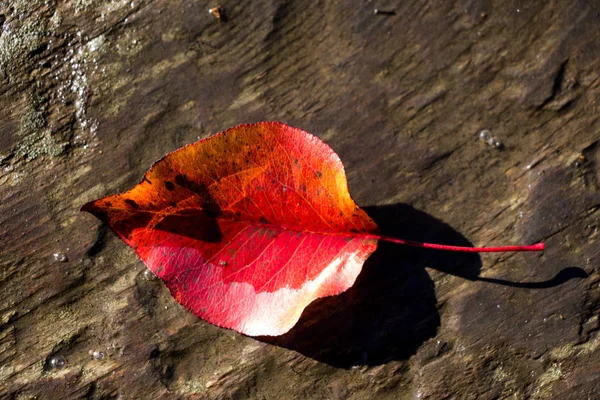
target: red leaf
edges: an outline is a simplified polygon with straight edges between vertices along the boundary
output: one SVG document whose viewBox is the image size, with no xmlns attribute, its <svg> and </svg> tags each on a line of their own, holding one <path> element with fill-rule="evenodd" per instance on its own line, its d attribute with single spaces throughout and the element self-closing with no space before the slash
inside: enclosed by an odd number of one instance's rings
<svg viewBox="0 0 600 400">
<path fill-rule="evenodd" d="M 376 248 L 378 239 L 430 248 L 466 251 L 539 250 L 544 245 L 498 248 L 467 248 L 419 243 L 378 236 L 376 224 L 350 198 L 343 166 L 339 158 L 328 145 L 307 132 L 277 122 L 265 122 L 238 126 L 170 153 L 152 166 L 140 183 L 127 192 L 90 202 L 82 208 L 106 222 L 139 256 L 153 273 L 163 280 L 176 300 L 198 316 L 216 325 L 233 329 L 248 335 L 279 335 L 288 331 L 298 320 L 304 308 L 315 299 L 341 293 L 353 285 L 366 259 Z"/>
<path fill-rule="evenodd" d="M 171 153 L 153 165 L 142 181 L 130 191 L 91 202 L 82 207 L 103 220 L 132 248 L 153 272 L 163 280 L 176 300 L 198 316 L 216 325 L 233 329 L 248 335 L 279 335 L 285 333 L 296 323 L 305 307 L 317 298 L 341 293 L 353 285 L 365 259 L 377 248 L 377 238 L 367 235 L 377 233 L 377 225 L 350 198 L 342 162 L 328 145 L 309 133 L 280 123 L 261 123 L 239 126 Z"/>
</svg>

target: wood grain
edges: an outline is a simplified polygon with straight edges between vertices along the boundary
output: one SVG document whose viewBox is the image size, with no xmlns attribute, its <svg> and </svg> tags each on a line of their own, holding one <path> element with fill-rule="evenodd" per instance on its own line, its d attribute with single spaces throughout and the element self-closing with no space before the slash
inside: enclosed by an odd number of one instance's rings
<svg viewBox="0 0 600 400">
<path fill-rule="evenodd" d="M 456 1 L 311 2 L 303 0 L 221 2 L 228 21 L 218 20 L 207 11 L 216 4 L 201 1 L 19 0 L 0 3 L 0 317 L 0 398 L 197 398 L 201 399 L 270 398 L 394 399 L 413 398 L 593 398 L 600 390 L 600 320 L 600 103 L 600 8 L 592 2 L 462 0 Z M 546 242 L 545 254 L 504 254 L 472 256 L 384 246 L 367 262 L 356 286 L 343 295 L 318 301 L 308 308 L 296 329 L 276 340 L 256 340 L 208 325 L 184 310 L 121 242 L 79 208 L 88 200 L 123 191 L 139 181 L 150 165 L 169 151 L 240 123 L 278 119 L 320 136 L 339 154 L 345 165 L 353 198 L 373 216 L 385 232 L 409 239 L 480 245 Z M 484 128 L 503 145 L 500 150 L 478 139 Z M 56 252 L 67 254 L 68 263 L 55 260 Z M 374 8 L 395 12 L 374 14 Z"/>
</svg>

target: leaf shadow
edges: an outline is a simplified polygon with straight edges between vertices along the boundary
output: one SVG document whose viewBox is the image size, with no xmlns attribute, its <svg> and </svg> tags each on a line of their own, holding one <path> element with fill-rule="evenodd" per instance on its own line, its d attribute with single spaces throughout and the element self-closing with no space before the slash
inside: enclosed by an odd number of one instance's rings
<svg viewBox="0 0 600 400">
<path fill-rule="evenodd" d="M 515 282 L 497 278 L 477 277 L 473 280 L 517 288 L 530 289 L 547 289 L 561 285 L 572 279 L 578 278 L 583 279 L 588 278 L 589 275 L 582 268 L 576 267 L 566 267 L 561 270 L 552 278 L 546 281 L 534 282 Z"/>
<path fill-rule="evenodd" d="M 96 238 L 94 242 L 90 248 L 86 250 L 86 257 L 93 257 L 100 253 L 105 248 L 106 244 L 107 234 L 109 230 L 109 226 L 106 222 L 102 221 L 101 225 L 98 228 L 96 234 Z"/>
<path fill-rule="evenodd" d="M 379 365 L 395 360 L 404 360 L 413 355 L 422 344 L 436 335 L 440 322 L 434 285 L 425 267 L 473 281 L 479 281 L 522 289 L 545 289 L 560 285 L 571 279 L 588 277 L 587 273 L 579 267 L 566 267 L 551 279 L 539 282 L 514 282 L 506 280 L 479 276 L 482 264 L 479 254 L 431 250 L 380 242 L 378 248 L 366 262 L 355 284 L 348 290 L 340 295 L 319 299 L 308 306 L 296 326 L 282 336 L 256 338 L 264 342 L 293 350 L 311 358 L 339 368 L 348 368 L 359 365 Z M 418 241 L 461 246 L 473 246 L 466 238 L 438 219 L 404 204 L 364 207 L 379 226 L 383 235 Z"/>
<path fill-rule="evenodd" d="M 293 350 L 314 359 L 336 367 L 347 368 L 358 365 L 379 365 L 390 361 L 407 359 L 426 341 L 435 336 L 440 323 L 440 317 L 436 307 L 436 299 L 433 281 L 423 267 L 429 267 L 467 278 L 477 277 L 481 267 L 480 257 L 474 253 L 454 253 L 429 250 L 380 242 L 378 249 L 366 262 L 355 284 L 347 291 L 337 296 L 328 297 L 317 300 L 307 307 L 297 325 L 284 335 L 275 337 L 259 337 L 261 341 Z M 382 234 L 414 240 L 465 246 L 471 245 L 462 235 L 435 218 L 404 204 L 366 207 L 367 212 L 379 226 Z"/>
</svg>

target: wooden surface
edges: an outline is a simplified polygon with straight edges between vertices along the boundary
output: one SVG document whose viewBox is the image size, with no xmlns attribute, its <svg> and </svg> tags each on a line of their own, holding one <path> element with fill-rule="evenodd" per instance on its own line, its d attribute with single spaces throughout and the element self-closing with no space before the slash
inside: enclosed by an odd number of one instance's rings
<svg viewBox="0 0 600 400">
<path fill-rule="evenodd" d="M 0 397 L 14 399 L 44 398 L 353 399 L 545 399 L 596 399 L 600 390 L 600 7 L 594 2 L 460 0 L 456 1 L 223 1 L 226 22 L 206 12 L 218 3 L 184 0 L 47 0 L 7 0 L 0 7 Z M 314 133 L 329 143 L 345 163 L 352 196 L 376 219 L 385 233 L 411 239 L 473 245 L 547 243 L 545 253 L 464 255 L 383 245 L 367 262 L 355 286 L 346 293 L 312 303 L 295 329 L 283 337 L 254 339 L 211 326 L 184 310 L 123 243 L 91 216 L 78 211 L 85 202 L 130 188 L 155 160 L 178 147 L 237 124 L 278 119 Z M 484 128 L 503 145 L 499 149 L 478 139 Z"/>
</svg>

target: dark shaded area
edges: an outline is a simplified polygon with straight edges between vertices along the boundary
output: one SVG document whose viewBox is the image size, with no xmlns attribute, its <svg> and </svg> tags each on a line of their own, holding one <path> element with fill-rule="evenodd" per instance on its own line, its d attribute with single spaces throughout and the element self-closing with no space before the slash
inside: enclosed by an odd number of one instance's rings
<svg viewBox="0 0 600 400">
<path fill-rule="evenodd" d="M 84 205 L 81 210 L 92 214 L 103 222 L 100 228 L 94 244 L 85 254 L 90 257 L 96 254 L 103 249 L 106 235 L 106 226 L 115 232 L 125 238 L 129 238 L 134 230 L 148 226 L 155 213 L 137 209 L 139 206 L 133 200 L 125 203 L 133 208 L 130 210 L 118 210 L 113 209 L 109 211 L 106 208 L 98 207 L 92 203 Z"/>
<path fill-rule="evenodd" d="M 96 239 L 93 244 L 86 252 L 86 256 L 92 257 L 98 254 L 105 248 L 107 235 L 109 228 L 108 224 L 104 220 L 97 230 Z"/>
<path fill-rule="evenodd" d="M 216 243 L 222 241 L 222 233 L 220 228 L 216 219 L 201 210 L 189 209 L 179 211 L 178 214 L 169 215 L 165 217 L 156 225 L 156 229 L 195 239 L 200 241 Z"/>
<path fill-rule="evenodd" d="M 185 174 L 178 174 L 175 178 L 175 183 L 176 185 L 194 193 L 202 199 L 202 208 L 207 215 L 212 218 L 215 218 L 220 215 L 222 211 L 220 207 L 211 195 L 208 189 L 204 184 L 195 182 L 196 181 L 190 180 Z M 170 191 L 175 189 L 175 185 L 171 181 L 166 181 L 165 184 L 166 188 Z"/>
<path fill-rule="evenodd" d="M 552 86 L 552 90 L 548 98 L 544 100 L 540 106 L 538 106 L 538 109 L 542 109 L 545 106 L 551 102 L 556 99 L 564 83 L 564 79 L 566 67 L 569 60 L 563 61 L 558 68 L 554 78 L 554 81 Z"/>
<path fill-rule="evenodd" d="M 408 359 L 427 340 L 434 337 L 440 324 L 440 318 L 437 310 L 434 284 L 427 273 L 425 267 L 470 280 L 528 289 L 541 289 L 555 287 L 575 278 L 584 278 L 588 275 L 580 268 L 572 267 L 563 269 L 552 279 L 540 282 L 514 282 L 500 279 L 479 277 L 481 259 L 477 253 L 465 253 L 433 250 L 380 242 L 378 249 L 366 262 L 354 286 L 342 294 L 317 300 L 307 307 L 297 325 L 286 334 L 278 337 L 259 337 L 261 341 L 287 348 L 336 367 L 348 368 L 357 365 L 379 365 L 394 360 Z M 438 219 L 404 204 L 364 208 L 379 226 L 383 235 L 418 241 L 461 246 L 473 246 L 466 238 Z"/>
<path fill-rule="evenodd" d="M 519 288 L 532 289 L 545 289 L 554 287 L 562 284 L 572 279 L 581 278 L 579 279 L 587 278 L 588 274 L 582 269 L 578 267 L 568 267 L 560 271 L 552 278 L 548 280 L 539 282 L 514 282 L 496 278 L 478 277 L 474 280 Z"/>
<path fill-rule="evenodd" d="M 357 365 L 379 365 L 389 361 L 405 359 L 414 354 L 420 345 L 435 335 L 440 323 L 433 283 L 423 267 L 430 267 L 460 276 L 478 275 L 481 264 L 478 254 L 440 252 L 381 242 L 377 250 L 366 262 L 354 286 L 340 295 L 317 300 L 306 309 L 297 325 L 287 334 L 277 337 L 262 337 L 258 340 L 297 351 L 305 355 L 333 366 L 347 368 Z M 376 221 L 384 235 L 426 241 L 468 246 L 469 242 L 457 232 L 442 222 L 407 205 L 397 204 L 386 206 L 365 208 L 368 214 Z"/>
</svg>

